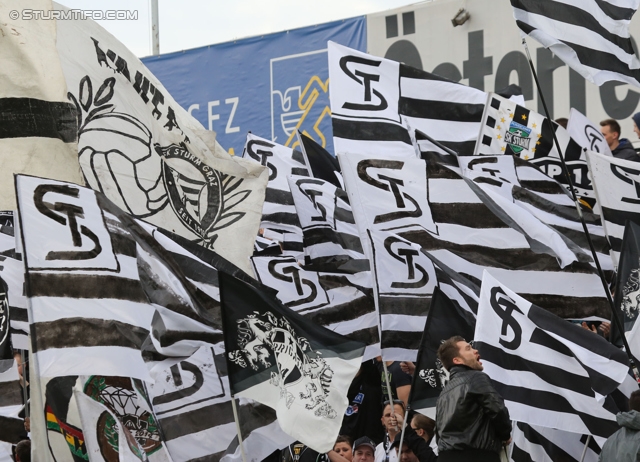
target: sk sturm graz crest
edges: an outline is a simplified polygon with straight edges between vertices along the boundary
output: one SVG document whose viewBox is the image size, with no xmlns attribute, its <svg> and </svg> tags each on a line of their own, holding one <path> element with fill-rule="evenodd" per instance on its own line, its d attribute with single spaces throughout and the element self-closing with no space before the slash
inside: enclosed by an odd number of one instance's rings
<svg viewBox="0 0 640 462">
<path fill-rule="evenodd" d="M 139 446 L 148 456 L 159 450 L 162 446 L 159 428 L 154 416 L 138 404 L 138 396 L 130 378 L 93 376 L 84 384 L 84 393 L 96 401 L 104 405 L 118 417 L 117 421 L 106 411 L 99 418 L 97 427 L 98 439 L 103 455 L 107 461 L 118 461 L 118 426 L 120 421 L 137 444 L 131 442 L 127 442 L 135 454 Z M 140 459 L 145 460 L 144 455 L 139 454 Z"/>
<path fill-rule="evenodd" d="M 115 77 L 107 78 L 95 91 L 91 78 L 88 74 L 80 82 L 77 96 L 71 93 L 67 95 L 77 107 L 79 122 L 79 157 L 87 182 L 91 187 L 104 193 L 119 206 L 137 218 L 149 218 L 164 210 L 169 204 L 181 223 L 198 238 L 198 243 L 208 248 L 212 248 L 218 236 L 218 231 L 235 223 L 244 217 L 245 213 L 232 210 L 251 194 L 251 190 L 238 190 L 244 180 L 218 172 L 187 149 L 188 136 L 181 143 L 164 146 L 153 142 L 152 132 L 141 120 L 129 114 L 116 111 L 112 101 L 117 90 Z M 166 129 L 182 131 L 169 107 Z M 111 174 L 104 176 L 104 169 Z"/>
<path fill-rule="evenodd" d="M 298 336 L 286 319 L 279 319 L 270 312 L 261 315 L 256 313 L 237 320 L 238 332 L 237 342 L 242 349 L 228 352 L 228 356 L 231 361 L 243 368 L 249 366 L 256 370 L 272 367 L 270 359 L 275 359 L 278 371 L 271 373 L 270 384 L 280 388 L 280 395 L 285 401 L 288 409 L 297 398 L 304 403 L 306 409 L 313 410 L 316 416 L 336 419 L 337 413 L 326 400 L 334 372 L 319 353 L 312 350 L 306 338 Z"/>
<path fill-rule="evenodd" d="M 531 129 L 514 121 L 510 123 L 509 131 L 505 132 L 504 139 L 507 144 L 509 144 L 513 152 L 517 154 L 524 150 L 529 150 Z"/>
</svg>

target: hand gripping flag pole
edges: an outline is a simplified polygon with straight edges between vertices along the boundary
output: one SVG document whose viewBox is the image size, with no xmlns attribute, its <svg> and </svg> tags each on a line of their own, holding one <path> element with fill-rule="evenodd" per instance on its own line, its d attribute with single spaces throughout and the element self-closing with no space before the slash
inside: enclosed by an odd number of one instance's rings
<svg viewBox="0 0 640 462">
<path fill-rule="evenodd" d="M 605 277 L 599 261 L 589 232 L 583 216 L 579 201 L 576 194 L 573 182 L 568 170 L 561 147 L 554 130 L 551 131 L 561 163 L 563 171 L 569 185 L 569 191 L 574 202 L 593 258 L 606 296 L 610 306 L 614 323 L 619 332 L 624 332 L 624 328 L 615 311 L 615 306 Z M 522 41 L 527 57 L 545 113 L 547 117 L 546 121 L 550 123 L 549 114 L 537 74 L 535 70 L 525 38 L 523 37 Z M 623 334 L 622 336 L 623 343 L 629 359 L 629 365 L 637 381 L 640 377 L 636 365 L 626 338 Z"/>
</svg>

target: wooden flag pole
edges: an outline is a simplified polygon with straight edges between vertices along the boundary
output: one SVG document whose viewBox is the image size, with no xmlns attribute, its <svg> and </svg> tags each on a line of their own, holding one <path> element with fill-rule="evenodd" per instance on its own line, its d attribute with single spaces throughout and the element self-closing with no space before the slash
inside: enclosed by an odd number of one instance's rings
<svg viewBox="0 0 640 462">
<path fill-rule="evenodd" d="M 231 394 L 231 399 L 232 407 L 234 418 L 236 425 L 237 433 L 242 459 L 243 462 L 247 462 L 246 456 L 244 450 L 243 443 L 240 426 L 237 409 L 235 401 L 235 396 Z"/>
<path fill-rule="evenodd" d="M 407 405 L 406 411 L 403 420 L 401 435 L 398 448 L 397 460 L 401 462 L 401 457 L 402 449 L 404 438 L 405 430 L 407 425 L 406 418 L 408 417 L 410 409 L 409 405 Z"/>
<path fill-rule="evenodd" d="M 638 371 L 633 357 L 624 333 L 624 329 L 620 320 L 616 314 L 615 307 L 603 270 L 597 257 L 595 248 L 582 213 L 579 201 L 576 194 L 574 185 L 565 161 L 564 156 L 554 130 L 551 130 L 556 148 L 558 152 L 564 174 L 569 184 L 569 191 L 573 199 L 595 264 L 607 299 L 609 303 L 614 323 L 621 335 L 625 349 L 629 359 L 629 365 L 635 376 L 637 381 L 639 378 Z M 546 120 L 550 123 L 549 114 L 537 74 L 534 67 L 525 38 L 523 38 L 522 43 L 525 49 L 527 57 L 546 116 Z"/>
</svg>

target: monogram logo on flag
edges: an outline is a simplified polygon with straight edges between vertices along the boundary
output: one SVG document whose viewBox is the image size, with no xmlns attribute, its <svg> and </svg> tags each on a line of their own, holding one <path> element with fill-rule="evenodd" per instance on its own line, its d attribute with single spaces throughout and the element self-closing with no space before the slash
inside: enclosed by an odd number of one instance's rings
<svg viewBox="0 0 640 462">
<path fill-rule="evenodd" d="M 284 260 L 278 259 L 271 259 L 267 265 L 267 269 L 270 275 L 276 279 L 287 283 L 293 290 L 288 293 L 282 290 L 279 291 L 278 297 L 285 306 L 294 309 L 299 309 L 311 306 L 318 306 L 328 303 L 324 290 L 319 287 L 319 282 L 316 277 L 314 281 L 309 278 L 313 273 L 306 272 L 299 267 L 296 262 L 289 259 Z"/>
<path fill-rule="evenodd" d="M 426 286 L 429 281 L 429 276 L 427 270 L 415 261 L 416 257 L 420 255 L 419 251 L 409 246 L 394 246 L 394 244 L 399 243 L 403 244 L 404 241 L 392 236 L 385 239 L 384 244 L 385 248 L 390 256 L 406 265 L 407 270 L 406 277 L 402 279 L 402 282 L 396 281 L 391 283 L 391 288 L 402 289 L 417 289 Z"/>
<path fill-rule="evenodd" d="M 401 171 L 406 163 L 399 161 L 376 159 L 367 159 L 359 162 L 357 166 L 357 172 L 360 179 L 366 183 L 381 190 L 391 192 L 393 195 L 398 211 L 377 215 L 374 220 L 374 224 L 386 223 L 403 218 L 416 218 L 422 216 L 422 211 L 417 201 L 410 195 L 401 189 L 404 187 L 404 179 L 393 177 L 379 173 L 373 177 L 368 170 L 379 169 L 388 169 Z"/>
<path fill-rule="evenodd" d="M 497 286 L 491 289 L 491 293 L 490 302 L 491 306 L 496 313 L 502 320 L 500 344 L 507 349 L 514 350 L 518 348 L 521 344 L 522 330 L 516 319 L 513 318 L 513 311 L 523 314 L 512 299 L 508 297 L 501 287 Z M 509 329 L 514 337 L 510 341 L 506 339 Z"/>
<path fill-rule="evenodd" d="M 389 106 L 382 93 L 372 87 L 372 82 L 380 82 L 379 66 L 383 61 L 354 56 L 345 56 L 340 59 L 340 67 L 347 76 L 362 86 L 364 104 L 357 103 L 345 102 L 342 107 L 345 109 L 368 111 L 383 111 Z M 352 71 L 349 64 L 355 64 Z M 375 102 L 373 97 L 375 95 Z"/>
<path fill-rule="evenodd" d="M 598 129 L 591 125 L 586 125 L 584 128 L 585 135 L 587 139 L 590 144 L 590 148 L 589 149 L 596 152 L 600 152 L 600 148 L 599 143 L 605 142 L 601 132 Z"/>
<path fill-rule="evenodd" d="M 313 411 L 315 416 L 333 419 L 337 418 L 337 413 L 327 401 L 334 372 L 319 353 L 311 349 L 307 339 L 298 335 L 285 318 L 278 318 L 269 311 L 263 314 L 255 313 L 237 321 L 238 327 L 237 343 L 240 349 L 228 352 L 229 360 L 243 368 L 249 366 L 256 371 L 262 368 L 268 369 L 272 367 L 271 360 L 275 360 L 277 367 L 270 375 L 270 385 L 280 388 L 280 396 L 285 402 L 288 409 L 297 399 L 301 400 L 306 410 Z"/>
<path fill-rule="evenodd" d="M 119 265 L 113 250 L 110 234 L 94 191 L 73 185 L 51 180 L 44 180 L 34 177 L 20 176 L 18 180 L 19 198 L 24 229 L 28 231 L 24 233 L 26 259 L 30 269 L 64 269 L 73 270 L 92 269 L 118 271 Z"/>
<path fill-rule="evenodd" d="M 635 197 L 622 197 L 620 201 L 633 204 L 640 204 L 640 171 L 632 168 L 616 165 L 612 163 L 610 166 L 612 172 L 617 178 L 630 185 L 634 188 Z"/>
<path fill-rule="evenodd" d="M 269 181 L 270 181 L 276 178 L 278 174 L 277 169 L 274 165 L 268 162 L 268 158 L 274 155 L 271 149 L 276 145 L 260 140 L 250 140 L 247 144 L 247 154 L 262 165 L 268 167 L 270 172 L 269 175 Z M 268 149 L 260 149 L 261 146 Z"/>
</svg>

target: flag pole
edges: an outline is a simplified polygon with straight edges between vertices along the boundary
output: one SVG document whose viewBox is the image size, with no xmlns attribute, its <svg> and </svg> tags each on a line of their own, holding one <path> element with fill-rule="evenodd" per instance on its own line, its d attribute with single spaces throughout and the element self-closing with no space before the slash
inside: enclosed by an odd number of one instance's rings
<svg viewBox="0 0 640 462">
<path fill-rule="evenodd" d="M 401 462 L 401 457 L 402 449 L 404 438 L 405 431 L 407 424 L 406 420 L 409 414 L 410 408 L 411 407 L 407 404 L 405 415 L 403 419 L 403 423 L 402 428 L 401 435 L 398 448 L 397 460 Z"/>
<path fill-rule="evenodd" d="M 381 357 L 385 378 L 385 381 L 387 389 L 388 395 L 388 399 L 392 414 L 395 414 L 395 409 L 389 379 L 388 369 L 387 368 L 386 361 Z M 396 424 L 395 430 L 398 431 L 398 428 Z M 384 413 L 384 408 L 383 411 Z"/>
<path fill-rule="evenodd" d="M 246 456 L 244 450 L 243 443 L 240 426 L 237 409 L 235 401 L 235 396 L 231 394 L 231 399 L 232 407 L 234 418 L 236 425 L 238 439 L 242 458 L 242 461 L 245 462 L 247 461 Z"/>
<path fill-rule="evenodd" d="M 585 444 L 580 460 L 580 462 L 583 462 L 586 455 L 587 450 L 591 437 L 590 433 L 587 437 Z"/>
<path fill-rule="evenodd" d="M 605 276 L 597 256 L 595 248 L 582 213 L 579 201 L 576 194 L 574 185 L 566 164 L 565 159 L 558 140 L 553 128 L 551 131 L 558 154 L 560 159 L 563 172 L 569 185 L 569 191 L 575 204 L 577 212 L 579 217 L 597 270 L 607 299 L 610 307 L 615 326 L 622 333 L 621 337 L 629 359 L 629 365 L 637 381 L 639 378 L 638 371 L 633 357 L 624 333 L 624 329 L 620 320 L 616 314 L 615 307 Z M 531 58 L 526 39 L 523 37 L 522 41 L 533 76 L 535 81 L 539 96 L 545 112 L 547 120 L 551 123 L 550 116 L 543 94 L 541 86 Z"/>
</svg>

